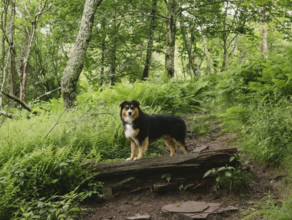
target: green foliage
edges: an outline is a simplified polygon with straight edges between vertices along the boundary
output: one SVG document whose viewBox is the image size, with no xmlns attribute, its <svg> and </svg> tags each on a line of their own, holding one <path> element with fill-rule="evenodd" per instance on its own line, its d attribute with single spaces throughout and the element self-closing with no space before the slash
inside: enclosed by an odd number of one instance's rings
<svg viewBox="0 0 292 220">
<path fill-rule="evenodd" d="M 280 53 L 273 56 L 265 62 L 263 64 L 263 70 L 261 74 L 257 79 L 257 81 L 249 83 L 250 88 L 255 91 L 262 96 L 267 96 L 272 97 L 276 100 L 280 99 L 283 97 L 291 96 L 292 92 L 292 70 L 291 63 L 290 59 L 292 58 L 292 47 L 284 48 L 280 51 Z"/>
<path fill-rule="evenodd" d="M 171 181 L 172 175 L 169 173 L 164 174 L 162 175 L 161 179 L 165 180 L 169 183 Z"/>
<path fill-rule="evenodd" d="M 202 136 L 206 136 L 210 134 L 211 130 L 210 129 L 210 121 L 215 119 L 213 118 L 208 115 L 195 115 L 188 119 L 189 125 L 190 126 L 189 128 L 194 134 Z"/>
<path fill-rule="evenodd" d="M 238 159 L 236 167 L 226 165 L 218 168 L 213 168 L 210 170 L 206 171 L 203 177 L 204 178 L 211 176 L 215 178 L 216 182 L 216 188 L 227 189 L 231 192 L 232 191 L 241 191 L 247 188 L 251 180 L 251 174 L 248 172 L 241 169 L 240 164 L 239 158 L 238 156 L 234 156 L 230 158 L 230 162 L 231 162 Z"/>
<path fill-rule="evenodd" d="M 270 206 L 272 210 L 265 213 L 271 218 L 269 219 L 278 219 L 283 220 L 290 219 L 292 215 L 292 194 L 290 194 L 289 198 L 287 200 L 283 202 L 281 207 L 280 208 L 274 205 Z"/>
<path fill-rule="evenodd" d="M 278 53 L 266 60 L 258 60 L 258 62 L 251 62 L 224 73 L 224 77 L 218 84 L 218 88 L 221 95 L 218 99 L 225 108 L 225 112 L 220 114 L 223 121 L 223 125 L 227 131 L 238 131 L 243 135 L 244 139 L 243 149 L 248 152 L 255 158 L 273 165 L 280 165 L 288 154 L 292 152 L 292 139 L 291 135 L 292 131 L 292 119 L 291 98 L 292 92 L 291 75 L 292 71 L 290 63 L 292 58 L 292 47 L 283 47 Z"/>
<path fill-rule="evenodd" d="M 208 88 L 209 84 L 205 80 L 179 82 L 172 80 L 168 82 L 156 79 L 156 81 L 137 82 L 132 85 L 127 83 L 121 84 L 110 87 L 103 86 L 99 91 L 84 92 L 78 96 L 78 106 L 70 110 L 64 110 L 62 101 L 58 99 L 52 99 L 48 102 L 39 102 L 32 105 L 34 114 L 14 109 L 15 119 L 6 121 L 1 125 L 0 142 L 0 219 L 7 219 L 11 218 L 20 219 L 31 219 L 35 218 L 44 219 L 63 219 L 74 215 L 80 211 L 80 203 L 89 198 L 98 198 L 102 197 L 100 188 L 102 184 L 95 177 L 94 169 L 86 163 L 87 160 L 96 161 L 124 160 L 130 153 L 129 141 L 125 138 L 120 117 L 120 109 L 119 104 L 126 99 L 138 99 L 141 103 L 141 107 L 146 113 L 171 112 L 181 113 L 199 108 L 204 91 Z M 156 142 L 150 145 L 145 157 L 154 157 L 165 153 L 164 143 Z"/>
<path fill-rule="evenodd" d="M 100 88 L 100 91 L 102 91 L 99 96 L 100 100 L 105 103 L 118 103 L 124 100 L 130 100 L 135 99 L 139 101 L 144 109 L 151 113 L 151 109 L 148 110 L 149 107 L 154 107 L 159 108 L 158 110 L 165 112 L 183 112 L 193 110 L 198 108 L 201 102 L 200 97 L 204 91 L 204 89 L 207 89 L 209 85 L 208 81 L 205 81 L 202 79 L 195 81 L 186 81 L 166 80 L 155 78 L 156 79 L 151 79 L 145 82 L 137 81 L 133 84 L 123 83 L 117 83 L 114 87 L 110 87 L 106 86 Z"/>
</svg>

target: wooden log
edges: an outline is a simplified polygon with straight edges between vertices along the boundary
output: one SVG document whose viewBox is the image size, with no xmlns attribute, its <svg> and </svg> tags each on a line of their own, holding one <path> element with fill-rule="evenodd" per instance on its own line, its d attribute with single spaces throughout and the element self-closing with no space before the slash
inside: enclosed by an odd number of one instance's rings
<svg viewBox="0 0 292 220">
<path fill-rule="evenodd" d="M 144 188 L 151 187 L 160 182 L 169 183 L 171 187 L 177 183 L 186 185 L 190 183 L 196 183 L 200 184 L 203 180 L 203 176 L 205 172 L 213 168 L 216 168 L 227 165 L 234 165 L 235 162 L 230 162 L 230 157 L 237 153 L 237 148 L 231 148 L 229 149 L 224 149 L 212 151 L 208 151 L 199 153 L 192 153 L 185 155 L 177 155 L 173 157 L 147 158 L 135 161 L 100 163 L 94 168 L 98 174 L 97 175 L 97 180 L 104 182 L 105 187 L 112 187 L 115 191 L 124 190 L 133 191 Z"/>
</svg>

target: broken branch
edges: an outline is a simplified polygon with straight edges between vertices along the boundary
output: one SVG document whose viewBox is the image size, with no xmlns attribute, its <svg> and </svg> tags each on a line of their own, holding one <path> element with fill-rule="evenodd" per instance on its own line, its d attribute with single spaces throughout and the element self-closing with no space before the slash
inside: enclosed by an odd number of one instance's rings
<svg viewBox="0 0 292 220">
<path fill-rule="evenodd" d="M 12 95 L 6 93 L 2 91 L 0 92 L 3 94 L 8 98 L 20 104 L 22 107 L 30 112 L 33 110 L 26 104 L 26 103 L 22 101 L 18 98 Z"/>
<path fill-rule="evenodd" d="M 46 96 L 61 89 L 61 87 L 57 88 L 53 90 L 47 92 L 37 97 L 36 100 L 38 100 L 44 97 L 45 96 Z"/>
</svg>

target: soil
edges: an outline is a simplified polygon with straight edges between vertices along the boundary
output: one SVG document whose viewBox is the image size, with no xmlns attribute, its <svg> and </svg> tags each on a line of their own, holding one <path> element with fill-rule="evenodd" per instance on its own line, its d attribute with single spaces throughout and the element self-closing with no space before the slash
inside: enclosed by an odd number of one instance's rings
<svg viewBox="0 0 292 220">
<path fill-rule="evenodd" d="M 137 214 L 144 215 L 150 215 L 152 220 L 180 219 L 176 216 L 170 217 L 165 217 L 161 212 L 162 207 L 168 204 L 173 203 L 187 201 L 200 201 L 221 203 L 225 205 L 238 207 L 238 211 L 208 216 L 208 219 L 240 219 L 256 210 L 263 202 L 268 200 L 279 201 L 279 183 L 282 177 L 281 173 L 276 170 L 272 170 L 250 161 L 246 158 L 241 158 L 242 167 L 252 173 L 253 177 L 248 189 L 243 192 L 230 192 L 226 190 L 216 189 L 215 183 L 191 191 L 187 190 L 179 190 L 169 191 L 163 194 L 159 194 L 151 191 L 150 189 L 133 193 L 124 194 L 122 193 L 118 196 L 110 200 L 98 202 L 93 204 L 87 205 L 86 209 L 89 210 L 82 218 L 88 220 L 126 219 Z M 186 141 L 189 152 L 220 149 L 225 148 L 236 147 L 236 135 L 229 133 L 223 133 L 219 124 L 215 123 L 210 126 L 210 133 L 207 137 L 202 137 L 189 133 Z"/>
</svg>

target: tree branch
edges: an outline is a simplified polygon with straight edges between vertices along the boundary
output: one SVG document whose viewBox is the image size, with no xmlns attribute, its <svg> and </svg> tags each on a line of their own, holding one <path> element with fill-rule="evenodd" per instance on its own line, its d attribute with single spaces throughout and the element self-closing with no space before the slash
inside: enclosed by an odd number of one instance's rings
<svg viewBox="0 0 292 220">
<path fill-rule="evenodd" d="M 30 112 L 33 110 L 26 104 L 26 103 L 22 101 L 18 98 L 12 95 L 6 93 L 2 91 L 0 91 L 0 92 L 6 96 L 8 98 L 18 103 L 24 108 Z"/>
<path fill-rule="evenodd" d="M 38 100 L 44 97 L 45 96 L 46 96 L 56 91 L 61 90 L 61 87 L 60 87 L 58 88 L 57 88 L 53 90 L 47 92 L 37 97 L 36 100 Z"/>
</svg>

